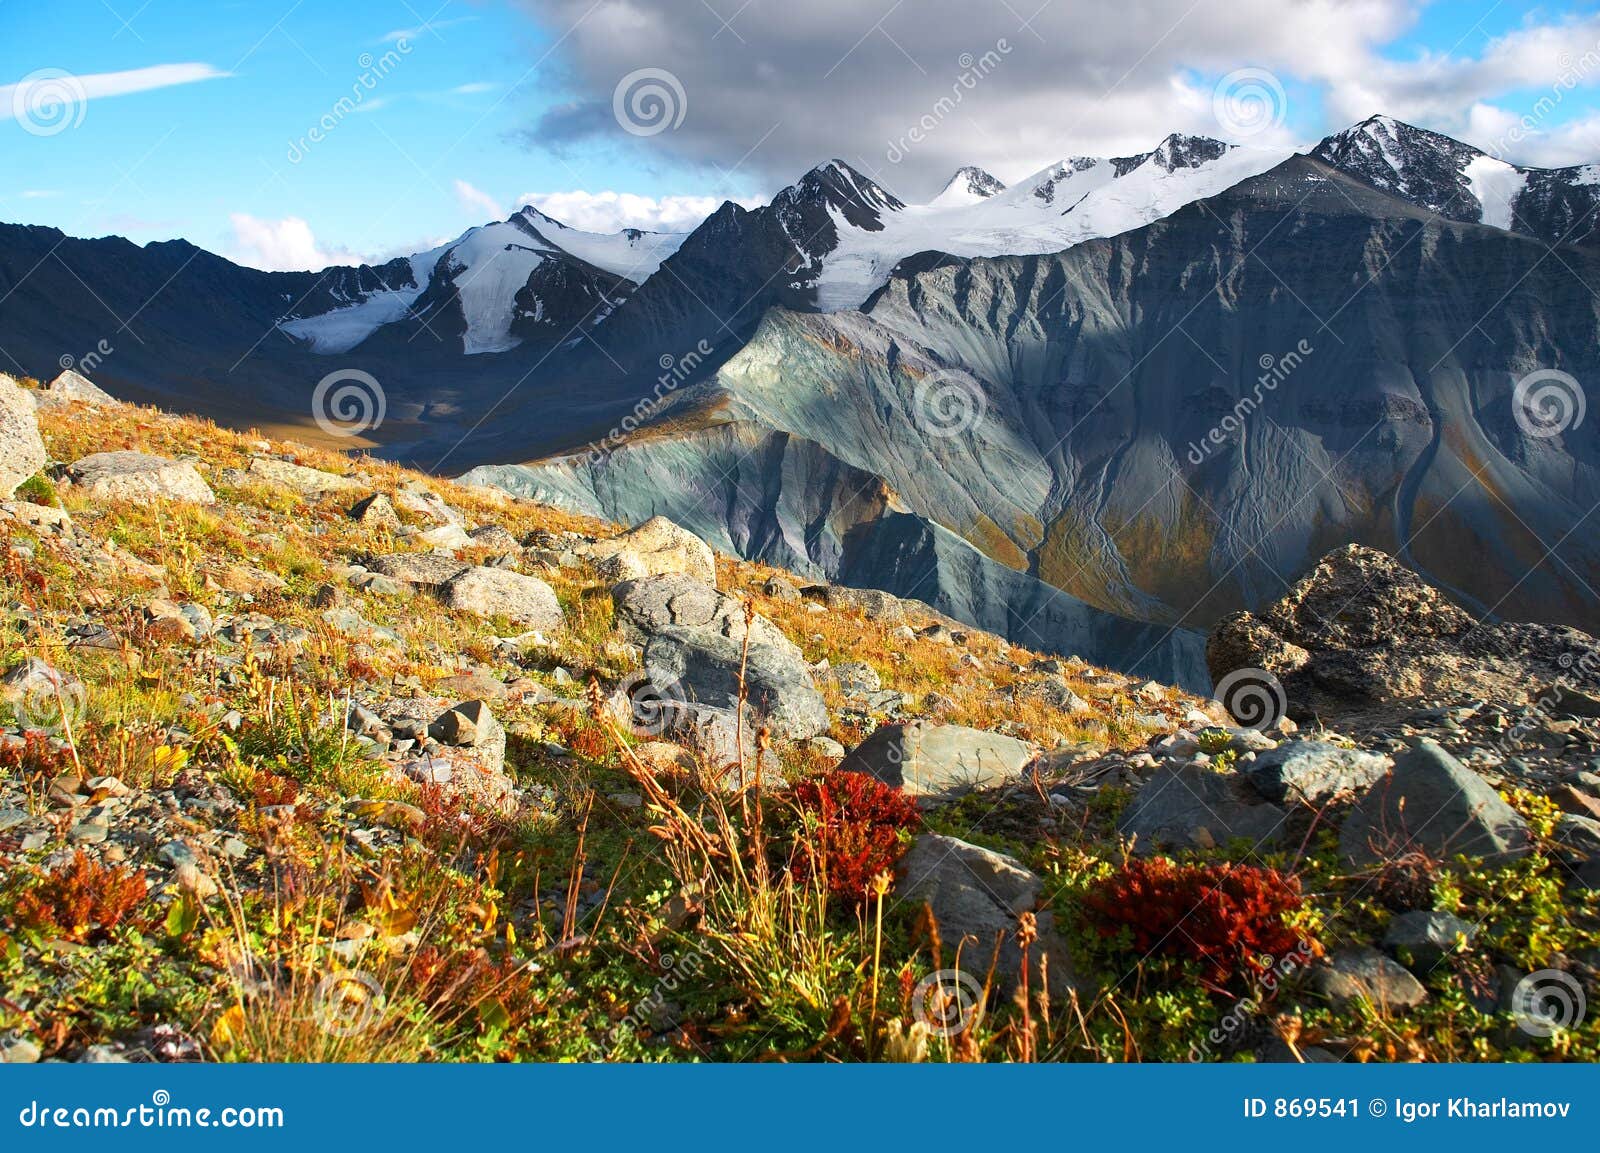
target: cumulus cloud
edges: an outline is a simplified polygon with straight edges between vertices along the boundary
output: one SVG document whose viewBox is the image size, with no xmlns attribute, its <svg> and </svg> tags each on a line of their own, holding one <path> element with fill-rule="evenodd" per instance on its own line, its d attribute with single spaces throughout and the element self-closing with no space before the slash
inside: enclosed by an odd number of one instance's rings
<svg viewBox="0 0 1600 1153">
<path fill-rule="evenodd" d="M 571 191 L 524 193 L 517 203 L 531 206 L 570 227 L 593 232 L 612 232 L 627 228 L 664 232 L 689 232 L 723 203 L 713 196 L 667 196 L 658 198 L 612 191 Z"/>
<path fill-rule="evenodd" d="M 1102 0 L 977 4 L 964 0 L 868 5 L 855 0 L 754 0 L 746 6 L 635 0 L 518 0 L 560 43 L 558 55 L 572 98 L 544 112 L 526 131 L 529 142 L 554 151 L 608 142 L 665 163 L 704 165 L 717 185 L 779 187 L 820 161 L 837 155 L 910 200 L 932 195 L 958 165 L 979 164 L 1009 182 L 1073 154 L 1124 155 L 1148 149 L 1173 130 L 1265 145 L 1304 144 L 1380 110 L 1434 128 L 1466 132 L 1496 109 L 1521 115 L 1510 101 L 1516 89 L 1554 84 L 1564 54 L 1580 58 L 1600 37 L 1600 17 L 1538 18 L 1495 40 L 1470 39 L 1450 51 L 1397 59 L 1383 49 L 1418 23 L 1423 0 L 1151 0 L 1119 7 L 1111 19 Z M 1220 80 L 1243 69 L 1269 72 L 1279 86 L 1274 108 L 1245 132 L 1213 99 Z M 655 80 L 651 99 L 615 105 L 620 80 L 637 74 L 635 88 Z"/>
<path fill-rule="evenodd" d="M 246 213 L 231 213 L 230 218 L 233 233 L 229 254 L 237 263 L 268 271 L 320 270 L 329 266 L 371 263 L 370 258 L 338 246 L 325 249 L 318 244 L 308 223 L 302 218 L 291 216 L 276 220 L 260 218 Z"/>
</svg>

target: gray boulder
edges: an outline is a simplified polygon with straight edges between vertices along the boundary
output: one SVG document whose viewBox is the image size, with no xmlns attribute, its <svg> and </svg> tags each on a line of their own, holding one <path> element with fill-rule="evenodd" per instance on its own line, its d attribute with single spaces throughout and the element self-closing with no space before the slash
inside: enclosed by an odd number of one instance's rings
<svg viewBox="0 0 1600 1153">
<path fill-rule="evenodd" d="M 354 479 L 270 457 L 253 457 L 247 473 L 251 480 L 279 486 L 311 496 L 316 496 L 325 493 L 356 492 L 365 490 L 368 486 Z"/>
<path fill-rule="evenodd" d="M 118 451 L 95 454 L 82 458 L 69 468 L 71 479 L 93 498 L 104 500 L 147 500 L 152 498 L 178 500 L 210 505 L 217 501 L 214 493 L 192 464 L 134 451 Z"/>
<path fill-rule="evenodd" d="M 1427 971 L 1474 940 L 1477 933 L 1476 926 L 1450 913 L 1439 911 L 1411 911 L 1394 916 L 1382 942 L 1402 963 L 1414 969 Z"/>
<path fill-rule="evenodd" d="M 928 833 L 918 836 L 902 863 L 899 894 L 903 900 L 926 903 L 938 927 L 942 949 L 941 964 L 946 968 L 958 968 L 981 981 L 994 960 L 996 978 L 1003 988 L 1015 987 L 1020 977 L 1022 956 L 1016 933 L 1020 913 L 1035 912 L 1038 936 L 1029 951 L 1031 988 L 1041 988 L 1040 961 L 1047 956 L 1048 986 L 1053 995 L 1066 995 L 1075 984 L 1072 961 L 1048 911 L 1037 910 L 1043 881 L 1013 858 L 949 836 Z"/>
<path fill-rule="evenodd" d="M 504 617 L 516 623 L 540 630 L 552 630 L 564 627 L 565 619 L 554 589 L 543 580 L 509 570 L 487 567 L 473 567 L 451 579 L 441 592 L 445 606 L 485 618 Z"/>
<path fill-rule="evenodd" d="M 839 769 L 862 773 L 899 788 L 926 803 L 949 800 L 976 789 L 1000 786 L 1020 781 L 1035 755 L 1033 747 L 1019 740 L 983 730 L 918 720 L 905 723 L 881 726 L 846 756 Z"/>
<path fill-rule="evenodd" d="M 1266 798 L 1278 802 L 1302 802 L 1317 805 L 1342 793 L 1361 793 L 1382 777 L 1393 764 L 1387 756 L 1315 740 L 1294 740 L 1259 754 L 1245 770 L 1253 786 Z"/>
<path fill-rule="evenodd" d="M 667 574 L 623 582 L 612 591 L 618 626 L 627 640 L 643 645 L 653 636 L 674 629 L 686 629 L 698 633 L 710 633 L 742 644 L 745 631 L 745 604 L 686 574 Z M 783 651 L 797 660 L 803 659 L 799 648 L 765 618 L 758 615 L 751 621 L 751 647 L 768 647 Z"/>
<path fill-rule="evenodd" d="M 1124 813 L 1118 827 L 1124 835 L 1135 838 L 1135 851 L 1151 852 L 1162 846 L 1177 848 L 1211 848 L 1241 837 L 1256 846 L 1274 844 L 1280 839 L 1287 813 L 1277 805 L 1260 801 L 1241 774 L 1220 773 L 1202 765 L 1163 765 L 1152 774 Z"/>
<path fill-rule="evenodd" d="M 1314 987 L 1338 1009 L 1364 1001 L 1380 1012 L 1416 1007 L 1427 999 L 1427 991 L 1407 969 L 1378 950 L 1366 947 L 1338 949 L 1313 972 Z"/>
<path fill-rule="evenodd" d="M 1354 863 L 1370 863 L 1415 850 L 1446 859 L 1459 855 L 1504 860 L 1525 856 L 1531 848 L 1527 823 L 1501 799 L 1492 786 L 1433 741 L 1424 739 L 1396 759 L 1393 770 L 1366 793 L 1348 816 L 1341 834 L 1341 851 Z"/>
<path fill-rule="evenodd" d="M 831 724 L 827 709 L 805 663 L 781 648 L 752 642 L 746 654 L 740 642 L 712 633 L 670 628 L 646 642 L 643 666 L 653 684 L 671 686 L 689 703 L 712 708 L 735 718 L 739 699 L 739 670 L 744 656 L 745 701 L 770 726 L 774 734 L 791 739 L 803 739 L 824 733 Z M 712 726 L 717 733 L 729 727 L 724 724 Z"/>
<path fill-rule="evenodd" d="M 20 484 L 40 471 L 48 462 L 48 456 L 37 426 L 35 399 L 8 377 L 0 377 L 0 495 L 10 497 Z"/>
</svg>

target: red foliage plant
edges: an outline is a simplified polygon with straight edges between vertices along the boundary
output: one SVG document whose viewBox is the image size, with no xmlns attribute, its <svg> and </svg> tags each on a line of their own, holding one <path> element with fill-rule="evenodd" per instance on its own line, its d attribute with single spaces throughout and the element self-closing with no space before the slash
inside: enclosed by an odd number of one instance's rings
<svg viewBox="0 0 1600 1153">
<path fill-rule="evenodd" d="M 1130 860 L 1116 873 L 1096 883 L 1082 898 L 1086 920 L 1106 938 L 1127 931 L 1131 934 L 1131 947 L 1141 955 L 1160 954 L 1199 963 L 1204 980 L 1218 989 L 1242 975 L 1260 976 L 1285 963 L 1305 963 L 1315 946 L 1304 933 L 1286 922 L 1286 916 L 1302 907 L 1299 880 L 1272 869 L 1246 865 L 1208 864 L 1178 865 L 1164 858 Z"/>
<path fill-rule="evenodd" d="M 66 867 L 44 875 L 38 883 L 19 897 L 15 911 L 22 922 L 37 928 L 54 931 L 71 940 L 84 941 L 96 932 L 106 932 L 131 916 L 146 901 L 147 889 L 144 874 L 137 869 L 102 865 L 80 850 Z"/>
<path fill-rule="evenodd" d="M 866 899 L 869 885 L 875 875 L 892 870 L 905 850 L 901 833 L 921 826 L 921 816 L 914 798 L 865 774 L 835 771 L 819 778 L 802 781 L 793 788 L 793 801 L 812 827 L 797 836 L 790 862 L 791 873 L 802 882 L 821 871 L 830 892 L 858 902 Z"/>
</svg>

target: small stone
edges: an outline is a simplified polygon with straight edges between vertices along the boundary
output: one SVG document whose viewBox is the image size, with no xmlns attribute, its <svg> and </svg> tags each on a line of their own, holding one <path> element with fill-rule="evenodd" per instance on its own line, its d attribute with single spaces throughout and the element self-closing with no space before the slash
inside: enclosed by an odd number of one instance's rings
<svg viewBox="0 0 1600 1153">
<path fill-rule="evenodd" d="M 456 746 L 474 746 L 488 739 L 489 732 L 498 725 L 488 705 L 483 700 L 470 700 L 452 707 L 440 715 L 429 728 L 429 735 L 445 744 Z"/>
<path fill-rule="evenodd" d="M 25 1038 L 13 1038 L 0 1039 L 0 1064 L 37 1064 L 42 1058 L 42 1050 L 36 1043 Z"/>
</svg>

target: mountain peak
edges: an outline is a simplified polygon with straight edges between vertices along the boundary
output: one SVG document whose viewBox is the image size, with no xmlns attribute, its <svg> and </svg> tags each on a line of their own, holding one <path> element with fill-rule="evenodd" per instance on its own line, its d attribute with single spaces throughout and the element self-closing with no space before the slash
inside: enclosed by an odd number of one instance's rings
<svg viewBox="0 0 1600 1153">
<path fill-rule="evenodd" d="M 904 203 L 846 162 L 834 159 L 812 168 L 793 185 L 783 190 L 772 202 L 777 206 L 820 205 L 836 209 L 851 217 L 861 214 L 875 218 L 885 211 L 897 211 L 905 207 Z"/>
<path fill-rule="evenodd" d="M 975 166 L 963 166 L 955 172 L 939 194 L 929 203 L 937 208 L 980 202 L 1006 190 L 1006 185 L 985 170 Z"/>
</svg>

